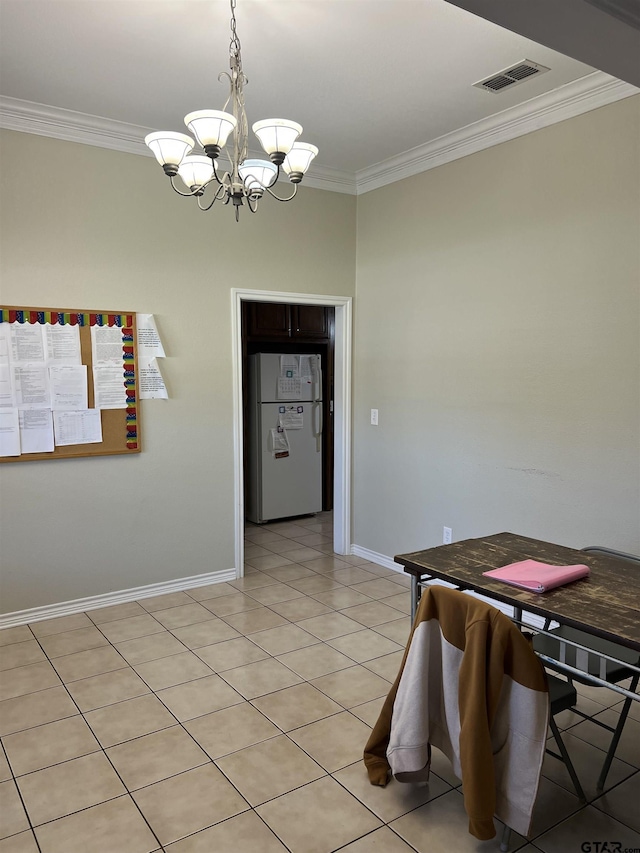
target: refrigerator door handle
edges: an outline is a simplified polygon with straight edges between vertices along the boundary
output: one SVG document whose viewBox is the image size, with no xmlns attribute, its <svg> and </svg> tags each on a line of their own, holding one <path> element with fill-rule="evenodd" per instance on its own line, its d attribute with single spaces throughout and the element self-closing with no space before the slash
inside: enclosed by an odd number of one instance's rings
<svg viewBox="0 0 640 853">
<path fill-rule="evenodd" d="M 317 364 L 316 377 L 314 391 L 314 401 L 320 401 L 322 398 L 322 372 L 320 364 L 320 358 L 321 357 L 317 356 L 316 366 Z"/>
<path fill-rule="evenodd" d="M 315 437 L 320 437 L 322 434 L 322 429 L 321 406 L 317 401 L 313 403 L 313 428 Z"/>
</svg>

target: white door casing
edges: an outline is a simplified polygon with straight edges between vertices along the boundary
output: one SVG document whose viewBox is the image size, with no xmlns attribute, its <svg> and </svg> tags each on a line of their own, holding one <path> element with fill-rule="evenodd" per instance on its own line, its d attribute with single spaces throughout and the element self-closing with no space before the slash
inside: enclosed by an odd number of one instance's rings
<svg viewBox="0 0 640 853">
<path fill-rule="evenodd" d="M 334 342 L 335 362 L 334 385 L 334 497 L 333 504 L 334 532 L 334 552 L 348 555 L 351 551 L 351 352 L 352 330 L 352 297 L 346 297 L 232 288 L 233 402 L 234 448 L 234 507 L 235 529 L 235 564 L 238 578 L 244 576 L 244 468 L 243 449 L 244 421 L 242 388 L 243 370 L 242 343 L 242 301 L 272 302 L 329 306 L 335 308 L 335 335 Z"/>
</svg>

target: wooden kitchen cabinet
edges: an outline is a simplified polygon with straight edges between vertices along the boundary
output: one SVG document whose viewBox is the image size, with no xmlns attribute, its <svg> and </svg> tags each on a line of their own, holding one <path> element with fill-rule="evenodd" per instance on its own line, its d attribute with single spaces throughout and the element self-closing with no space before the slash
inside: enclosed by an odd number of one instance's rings
<svg viewBox="0 0 640 853">
<path fill-rule="evenodd" d="M 247 320 L 247 341 L 303 341 L 308 342 L 317 341 L 328 342 L 331 336 L 330 319 L 330 309 L 324 306 L 312 305 L 301 305 L 278 303 L 248 303 Z"/>
</svg>

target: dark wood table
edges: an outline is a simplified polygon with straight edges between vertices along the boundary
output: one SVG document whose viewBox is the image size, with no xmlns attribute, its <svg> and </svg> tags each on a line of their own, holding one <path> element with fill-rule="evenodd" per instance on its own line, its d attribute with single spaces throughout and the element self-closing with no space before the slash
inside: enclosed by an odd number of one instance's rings
<svg viewBox="0 0 640 853">
<path fill-rule="evenodd" d="M 421 590 L 420 582 L 429 578 L 437 578 L 512 606 L 519 612 L 523 610 L 565 624 L 640 652 L 640 567 L 608 557 L 592 554 L 506 532 L 485 537 L 470 539 L 421 551 L 399 555 L 394 558 L 412 578 L 412 615 L 415 611 Z M 483 576 L 484 571 L 504 566 L 525 559 L 532 559 L 556 565 L 587 564 L 590 569 L 590 576 L 542 594 L 525 591 Z"/>
</svg>

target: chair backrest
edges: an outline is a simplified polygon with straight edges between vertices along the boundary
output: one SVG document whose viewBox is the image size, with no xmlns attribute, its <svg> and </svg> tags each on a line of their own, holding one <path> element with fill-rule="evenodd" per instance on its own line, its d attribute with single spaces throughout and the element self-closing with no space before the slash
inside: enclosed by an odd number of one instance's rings
<svg viewBox="0 0 640 853">
<path fill-rule="evenodd" d="M 581 549 L 583 552 L 615 558 L 640 565 L 640 556 L 634 554 L 623 552 L 603 546 L 589 546 Z"/>
<path fill-rule="evenodd" d="M 550 698 L 544 670 L 527 639 L 500 610 L 473 596 L 438 585 L 428 586 L 421 599 L 401 668 L 365 748 L 365 762 L 373 785 L 390 769 L 397 781 L 421 781 L 428 772 L 430 747 L 437 747 L 451 760 L 454 772 L 463 782 L 465 807 L 470 819 L 470 833 L 483 840 L 494 836 L 493 813 L 523 836 L 528 832 L 546 745 Z"/>
<path fill-rule="evenodd" d="M 534 639 L 534 647 L 538 653 L 551 657 L 563 664 L 567 664 L 589 675 L 613 684 L 634 676 L 639 662 L 638 652 L 612 641 L 586 634 L 584 631 L 565 625 L 561 625 L 551 630 L 551 635 L 538 634 Z M 640 556 L 620 551 L 603 546 L 589 546 L 581 549 L 585 553 L 606 557 L 640 566 Z M 582 680 L 579 674 L 574 673 L 570 676 L 580 683 L 591 684 L 595 683 L 588 678 Z M 544 626 L 545 632 L 550 626 L 551 620 L 547 619 Z"/>
</svg>

